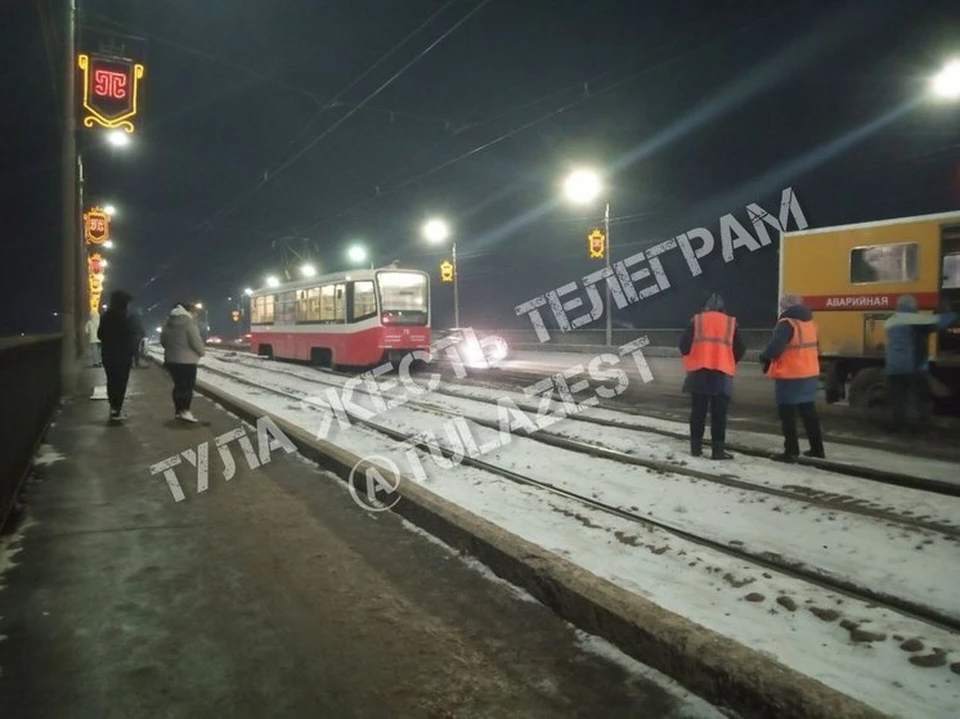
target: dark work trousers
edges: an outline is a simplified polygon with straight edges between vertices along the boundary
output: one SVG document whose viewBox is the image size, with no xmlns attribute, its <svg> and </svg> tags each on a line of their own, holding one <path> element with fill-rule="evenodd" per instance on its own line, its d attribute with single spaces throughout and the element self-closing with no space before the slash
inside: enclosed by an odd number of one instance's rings
<svg viewBox="0 0 960 719">
<path fill-rule="evenodd" d="M 706 416 L 709 409 L 711 419 L 711 439 L 714 449 L 722 449 L 725 442 L 725 431 L 730 398 L 723 394 L 712 395 L 695 393 L 691 395 L 690 433 L 691 437 L 691 449 L 696 452 L 700 451 L 705 430 Z"/>
<path fill-rule="evenodd" d="M 121 412 L 123 405 L 132 363 L 130 357 L 110 357 L 106 355 L 102 358 L 107 381 L 107 391 L 109 403 L 112 411 Z"/>
<path fill-rule="evenodd" d="M 925 424 L 930 418 L 932 407 L 929 378 L 925 372 L 917 372 L 908 374 L 892 374 L 887 376 L 888 394 L 891 411 L 892 429 L 901 430 L 906 428 L 908 408 L 912 401 L 916 406 L 920 423 Z"/>
<path fill-rule="evenodd" d="M 190 410 L 197 373 L 197 364 L 166 363 L 166 367 L 172 377 L 174 385 L 172 394 L 175 410 L 178 413 Z"/>
<path fill-rule="evenodd" d="M 802 404 L 782 404 L 778 406 L 784 440 L 784 453 L 789 456 L 797 458 L 800 454 L 797 426 L 797 413 L 799 413 L 812 452 L 819 455 L 824 453 L 823 441 L 819 419 L 814 402 Z"/>
</svg>

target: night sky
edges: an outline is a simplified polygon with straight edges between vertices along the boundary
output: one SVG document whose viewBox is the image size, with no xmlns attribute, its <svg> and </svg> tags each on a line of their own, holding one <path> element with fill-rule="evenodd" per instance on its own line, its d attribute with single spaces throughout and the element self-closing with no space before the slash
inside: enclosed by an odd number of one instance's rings
<svg viewBox="0 0 960 719">
<path fill-rule="evenodd" d="M 378 265 L 398 261 L 434 274 L 434 326 L 452 323 L 452 290 L 439 282 L 438 265 L 450 252 L 425 245 L 419 229 L 432 214 L 448 218 L 458 239 L 462 323 L 488 329 L 531 326 L 513 307 L 600 267 L 587 253 L 586 232 L 602 220 L 602 202 L 589 209 L 570 207 L 559 190 L 566 172 L 584 163 L 608 171 L 614 261 L 699 225 L 718 235 L 720 216 L 730 212 L 752 230 L 744 206 L 754 202 L 777 215 L 783 188 L 792 187 L 811 227 L 960 209 L 960 104 L 935 103 L 927 93 L 929 77 L 960 52 L 960 2 L 864 2 L 489 0 L 80 0 L 81 49 L 94 50 L 96 33 L 115 32 L 145 58 L 143 115 L 131 148 L 110 148 L 89 131 L 81 132 L 88 204 L 113 202 L 118 209 L 106 289 L 128 289 L 153 328 L 176 300 L 204 301 L 215 331 L 226 331 L 230 297 L 280 271 L 282 262 L 307 252 L 323 271 L 346 269 L 348 245 L 363 242 Z M 0 319 L 0 334 L 57 331 L 61 198 L 59 122 L 62 102 L 64 13 L 62 0 L 3 0 L 0 9 L 2 121 L 0 172 L 7 296 Z M 618 327 L 676 327 L 685 322 L 706 290 L 719 290 L 745 326 L 766 326 L 776 305 L 776 243 L 722 262 L 719 240 L 700 277 L 692 277 L 679 251 L 663 257 L 671 288 L 614 316 Z"/>
</svg>

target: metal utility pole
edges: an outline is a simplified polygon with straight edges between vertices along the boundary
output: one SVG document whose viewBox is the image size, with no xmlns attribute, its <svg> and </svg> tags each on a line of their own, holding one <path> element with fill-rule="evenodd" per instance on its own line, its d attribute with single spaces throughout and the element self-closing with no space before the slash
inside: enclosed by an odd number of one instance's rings
<svg viewBox="0 0 960 719">
<path fill-rule="evenodd" d="M 62 242 L 62 276 L 61 299 L 62 308 L 61 379 L 61 393 L 68 396 L 76 392 L 78 371 L 77 354 L 77 272 L 76 265 L 78 216 L 76 204 L 77 180 L 75 121 L 76 84 L 75 57 L 76 0 L 65 0 L 66 7 L 64 99 L 62 137 L 62 191 L 63 195 Z"/>
<path fill-rule="evenodd" d="M 607 201 L 605 209 L 604 224 L 606 265 L 608 272 L 608 278 L 611 267 L 610 219 L 610 205 Z M 612 313 L 611 300 L 610 281 L 605 282 L 606 290 L 606 347 L 612 347 Z"/>
<path fill-rule="evenodd" d="M 455 327 L 460 328 L 459 302 L 458 283 L 458 267 L 457 260 L 456 241 L 454 240 L 452 244 L 452 258 L 454 282 L 454 293 L 455 315 Z"/>
</svg>

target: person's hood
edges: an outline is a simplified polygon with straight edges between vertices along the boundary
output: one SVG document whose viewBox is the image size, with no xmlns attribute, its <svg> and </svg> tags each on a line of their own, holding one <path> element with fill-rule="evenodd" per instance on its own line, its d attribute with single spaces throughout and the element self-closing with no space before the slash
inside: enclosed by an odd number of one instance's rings
<svg viewBox="0 0 960 719">
<path fill-rule="evenodd" d="M 166 324 L 169 326 L 178 326 L 189 323 L 193 318 L 190 312 L 178 305 L 169 314 Z"/>
<path fill-rule="evenodd" d="M 782 312 L 780 316 L 781 319 L 794 319 L 800 321 L 808 321 L 812 320 L 813 316 L 811 311 L 802 305 L 797 304 L 789 307 Z"/>
<path fill-rule="evenodd" d="M 710 311 L 725 312 L 725 304 L 723 299 L 718 293 L 712 293 L 704 303 L 704 311 Z"/>
</svg>

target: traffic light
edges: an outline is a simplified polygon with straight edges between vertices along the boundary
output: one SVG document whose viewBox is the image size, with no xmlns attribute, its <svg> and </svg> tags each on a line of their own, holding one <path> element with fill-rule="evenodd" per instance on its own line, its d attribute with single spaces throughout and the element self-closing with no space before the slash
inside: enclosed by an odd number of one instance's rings
<svg viewBox="0 0 960 719">
<path fill-rule="evenodd" d="M 454 266 L 449 261 L 445 261 L 440 264 L 441 282 L 452 282 L 454 278 Z"/>
<path fill-rule="evenodd" d="M 606 249 L 606 238 L 603 232 L 598 229 L 594 229 L 588 236 L 588 246 L 590 258 L 604 258 Z"/>
</svg>

